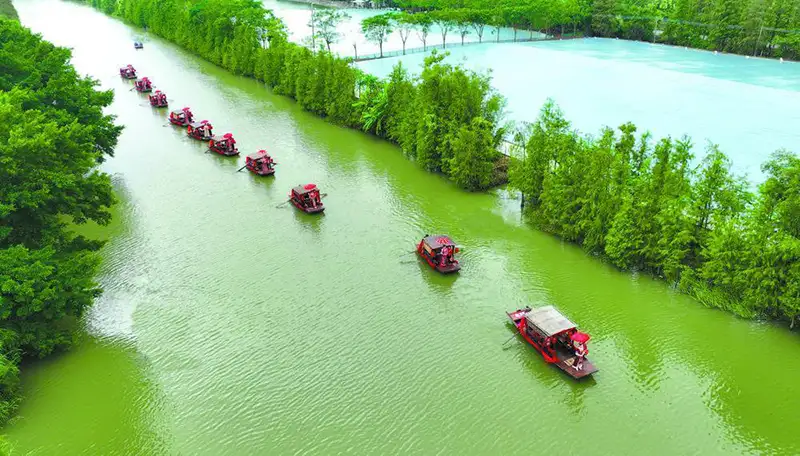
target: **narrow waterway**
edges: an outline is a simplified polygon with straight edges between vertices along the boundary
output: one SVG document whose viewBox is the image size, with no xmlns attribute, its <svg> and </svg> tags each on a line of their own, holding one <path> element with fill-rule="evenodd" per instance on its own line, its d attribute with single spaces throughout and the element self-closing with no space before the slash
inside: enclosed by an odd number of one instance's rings
<svg viewBox="0 0 800 456">
<path fill-rule="evenodd" d="M 85 6 L 53 0 L 15 1 L 22 23 L 58 45 L 74 48 L 74 66 L 118 92 L 112 110 L 126 127 L 115 156 L 103 166 L 112 175 L 120 197 L 100 279 L 106 291 L 88 316 L 86 341 L 66 355 L 24 368 L 25 399 L 17 419 L 5 429 L 20 454 L 498 454 L 547 453 L 639 454 L 645 447 L 652 454 L 798 454 L 800 346 L 796 335 L 771 325 L 744 321 L 700 305 L 647 278 L 620 273 L 575 248 L 521 225 L 515 202 L 503 194 L 467 194 L 408 162 L 395 147 L 357 132 L 330 126 L 252 81 L 233 76 L 153 37 L 136 53 L 131 38 L 142 33 Z M 512 335 L 503 312 L 525 305 L 555 305 L 593 336 L 590 355 L 601 368 L 595 379 L 577 384 L 546 364 L 531 348 L 515 341 L 505 351 L 501 345 Z M 218 133 L 233 132 L 243 153 L 267 147 L 280 163 L 276 177 L 263 179 L 236 171 L 244 161 L 205 154 L 205 144 L 190 141 L 117 77 L 117 68 L 129 62 L 169 95 L 173 106 L 190 105 L 199 118 L 213 121 Z M 422 234 L 447 232 L 463 246 L 461 275 L 440 277 L 408 253 Z M 292 186 L 313 181 L 329 194 L 325 215 L 311 218 L 289 208 L 276 208 Z"/>
</svg>

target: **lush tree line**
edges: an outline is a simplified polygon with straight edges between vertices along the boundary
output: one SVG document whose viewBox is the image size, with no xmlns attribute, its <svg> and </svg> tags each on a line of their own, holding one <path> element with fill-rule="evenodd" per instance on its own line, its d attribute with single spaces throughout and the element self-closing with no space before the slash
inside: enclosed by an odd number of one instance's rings
<svg viewBox="0 0 800 456">
<path fill-rule="evenodd" d="M 496 150 L 504 132 L 500 122 L 503 100 L 490 86 L 488 77 L 443 62 L 443 55 L 429 56 L 419 77 L 411 77 L 399 64 L 389 78 L 382 80 L 364 73 L 352 66 L 350 60 L 339 58 L 324 49 L 336 36 L 324 16 L 313 19 L 319 38 L 320 49 L 312 49 L 289 42 L 282 22 L 255 0 L 88 0 L 91 4 L 180 45 L 237 74 L 255 77 L 278 93 L 295 99 L 304 109 L 341 125 L 364 130 L 399 144 L 405 153 L 429 170 L 442 173 L 463 188 L 471 190 L 483 189 L 505 180 L 507 162 Z"/>
<path fill-rule="evenodd" d="M 539 228 L 582 246 L 588 251 L 602 255 L 619 268 L 645 272 L 664 278 L 706 304 L 722 307 L 746 316 L 761 316 L 788 321 L 793 327 L 800 312 L 800 158 L 786 151 L 778 151 L 763 166 L 766 179 L 754 194 L 745 180 L 732 175 L 730 160 L 714 144 L 709 144 L 699 165 L 695 165 L 693 146 L 688 138 L 654 140 L 646 133 L 637 136 L 637 128 L 629 122 L 615 130 L 606 127 L 598 136 L 581 136 L 565 119 L 559 109 L 549 102 L 526 136 L 524 159 L 514 163 L 510 171 L 510 184 L 524 195 L 526 214 Z"/>
<path fill-rule="evenodd" d="M 25 357 L 42 357 L 69 346 L 73 340 L 78 321 L 100 291 L 94 277 L 98 267 L 100 243 L 73 235 L 64 221 L 79 224 L 91 220 L 104 225 L 111 219 L 108 209 L 114 202 L 110 177 L 95 170 L 98 163 L 111 154 L 121 131 L 102 110 L 112 102 L 112 92 L 95 91 L 96 81 L 79 76 L 69 62 L 70 50 L 53 46 L 14 21 L 0 18 L 0 422 L 6 421 L 18 402 L 18 365 Z"/>
<path fill-rule="evenodd" d="M 393 5 L 401 8 L 406 14 L 387 13 L 401 22 L 409 23 L 419 30 L 432 20 L 440 28 L 446 28 L 455 33 L 473 33 L 482 41 L 482 27 L 507 27 L 517 29 L 537 30 L 547 34 L 562 34 L 568 32 L 580 32 L 593 36 L 648 41 L 717 51 L 798 60 L 800 56 L 800 0 L 503 0 L 394 0 Z"/>
</svg>

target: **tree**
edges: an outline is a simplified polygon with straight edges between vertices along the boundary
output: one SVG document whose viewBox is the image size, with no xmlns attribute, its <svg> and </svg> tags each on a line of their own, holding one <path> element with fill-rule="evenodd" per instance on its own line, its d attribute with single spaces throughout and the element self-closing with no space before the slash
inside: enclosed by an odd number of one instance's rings
<svg viewBox="0 0 800 456">
<path fill-rule="evenodd" d="M 423 43 L 423 50 L 426 50 L 427 37 L 430 31 L 432 25 L 432 21 L 429 15 L 424 13 L 413 14 L 412 19 L 415 26 L 416 32 L 419 38 Z"/>
<path fill-rule="evenodd" d="M 460 187 L 473 191 L 485 189 L 491 184 L 493 165 L 498 154 L 493 136 L 492 125 L 483 118 L 474 118 L 471 124 L 461 126 L 452 144 L 455 151 L 450 163 L 451 177 Z"/>
<path fill-rule="evenodd" d="M 465 36 L 469 34 L 472 27 L 472 23 L 470 22 L 468 14 L 460 11 L 455 14 L 455 26 L 458 31 L 461 38 L 461 43 L 463 47 Z"/>
<path fill-rule="evenodd" d="M 383 14 L 367 18 L 362 21 L 362 31 L 368 41 L 378 44 L 380 51 L 380 56 L 383 57 L 383 53 L 382 46 L 392 32 L 392 16 L 389 14 Z"/>
<path fill-rule="evenodd" d="M 327 51 L 331 52 L 331 44 L 336 42 L 341 38 L 341 34 L 337 30 L 338 26 L 344 21 L 350 19 L 350 15 L 339 9 L 313 9 L 312 16 L 310 23 L 317 34 L 323 41 L 326 45 Z"/>
<path fill-rule="evenodd" d="M 446 36 L 450 31 L 454 30 L 455 24 L 452 11 L 433 11 L 430 15 L 432 21 L 439 27 L 442 38 L 443 48 L 446 47 Z"/>
<path fill-rule="evenodd" d="M 479 44 L 482 40 L 486 24 L 489 22 L 489 17 L 487 13 L 483 10 L 469 10 L 467 13 L 468 17 L 468 21 L 472 27 L 479 39 Z"/>
<path fill-rule="evenodd" d="M 400 13 L 392 15 L 393 24 L 397 29 L 401 38 L 403 51 L 404 56 L 406 52 L 406 42 L 411 33 L 415 26 L 413 18 L 410 14 L 406 13 Z"/>
</svg>

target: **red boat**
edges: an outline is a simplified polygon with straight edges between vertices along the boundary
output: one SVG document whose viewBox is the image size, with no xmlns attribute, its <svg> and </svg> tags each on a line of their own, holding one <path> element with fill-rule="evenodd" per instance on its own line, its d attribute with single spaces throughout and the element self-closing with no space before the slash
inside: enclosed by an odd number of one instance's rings
<svg viewBox="0 0 800 456">
<path fill-rule="evenodd" d="M 149 101 L 151 106 L 160 108 L 168 106 L 168 102 L 167 97 L 164 93 L 157 89 L 154 94 L 149 96 Z"/>
<path fill-rule="evenodd" d="M 215 136 L 209 140 L 209 149 L 212 151 L 225 156 L 234 156 L 239 154 L 238 148 L 235 147 L 236 142 L 231 133 L 227 133 L 220 138 Z"/>
<path fill-rule="evenodd" d="M 211 140 L 213 137 L 213 126 L 206 120 L 202 120 L 204 121 L 191 123 L 187 127 L 187 135 L 195 139 L 207 141 Z"/>
<path fill-rule="evenodd" d="M 132 65 L 127 65 L 126 67 L 120 68 L 120 76 L 126 79 L 136 79 L 136 71 Z"/>
<path fill-rule="evenodd" d="M 259 150 L 257 153 L 251 154 L 246 157 L 246 168 L 250 171 L 260 176 L 266 176 L 273 175 L 275 171 L 274 165 L 276 164 L 268 153 L 264 150 Z"/>
<path fill-rule="evenodd" d="M 289 197 L 291 203 L 300 210 L 309 213 L 318 213 L 324 211 L 324 206 L 321 200 L 322 196 L 315 184 L 307 184 L 305 185 L 299 185 L 291 190 Z"/>
<path fill-rule="evenodd" d="M 527 307 L 507 314 L 512 323 L 527 342 L 531 344 L 544 358 L 547 363 L 554 364 L 573 378 L 579 379 L 589 376 L 599 370 L 585 357 L 588 353 L 587 343 L 590 338 L 588 334 L 578 331 L 576 325 L 570 321 L 551 305 L 533 309 Z M 581 360 L 578 355 L 583 355 Z"/>
<path fill-rule="evenodd" d="M 148 77 L 144 77 L 141 79 L 137 79 L 135 82 L 135 88 L 138 92 L 142 93 L 151 92 L 152 90 L 152 84 Z"/>
<path fill-rule="evenodd" d="M 193 115 L 189 107 L 185 107 L 179 111 L 172 111 L 169 116 L 169 120 L 172 124 L 180 126 L 187 126 L 191 124 L 193 120 Z"/>
<path fill-rule="evenodd" d="M 460 271 L 460 263 L 452 256 L 459 251 L 451 239 L 444 235 L 426 235 L 420 242 L 417 247 L 418 254 L 433 268 L 442 273 L 450 273 Z"/>
</svg>

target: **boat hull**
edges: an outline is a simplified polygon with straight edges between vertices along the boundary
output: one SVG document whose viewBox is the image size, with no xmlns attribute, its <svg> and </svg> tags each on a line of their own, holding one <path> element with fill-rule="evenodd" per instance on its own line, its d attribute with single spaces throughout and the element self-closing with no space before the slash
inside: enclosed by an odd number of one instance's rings
<svg viewBox="0 0 800 456">
<path fill-rule="evenodd" d="M 294 199 L 291 199 L 292 204 L 298 209 L 306 213 L 310 214 L 314 214 L 323 212 L 325 208 L 324 205 L 321 204 L 315 207 L 307 208 L 303 207 L 299 202 Z"/>
<path fill-rule="evenodd" d="M 210 147 L 209 150 L 220 155 L 228 157 L 233 156 L 239 155 L 239 152 L 237 148 L 232 151 L 225 150 L 212 147 Z"/>
<path fill-rule="evenodd" d="M 270 176 L 275 174 L 275 170 L 274 169 L 266 170 L 266 171 L 251 169 L 253 168 L 247 168 L 250 172 L 259 176 Z"/>
</svg>

